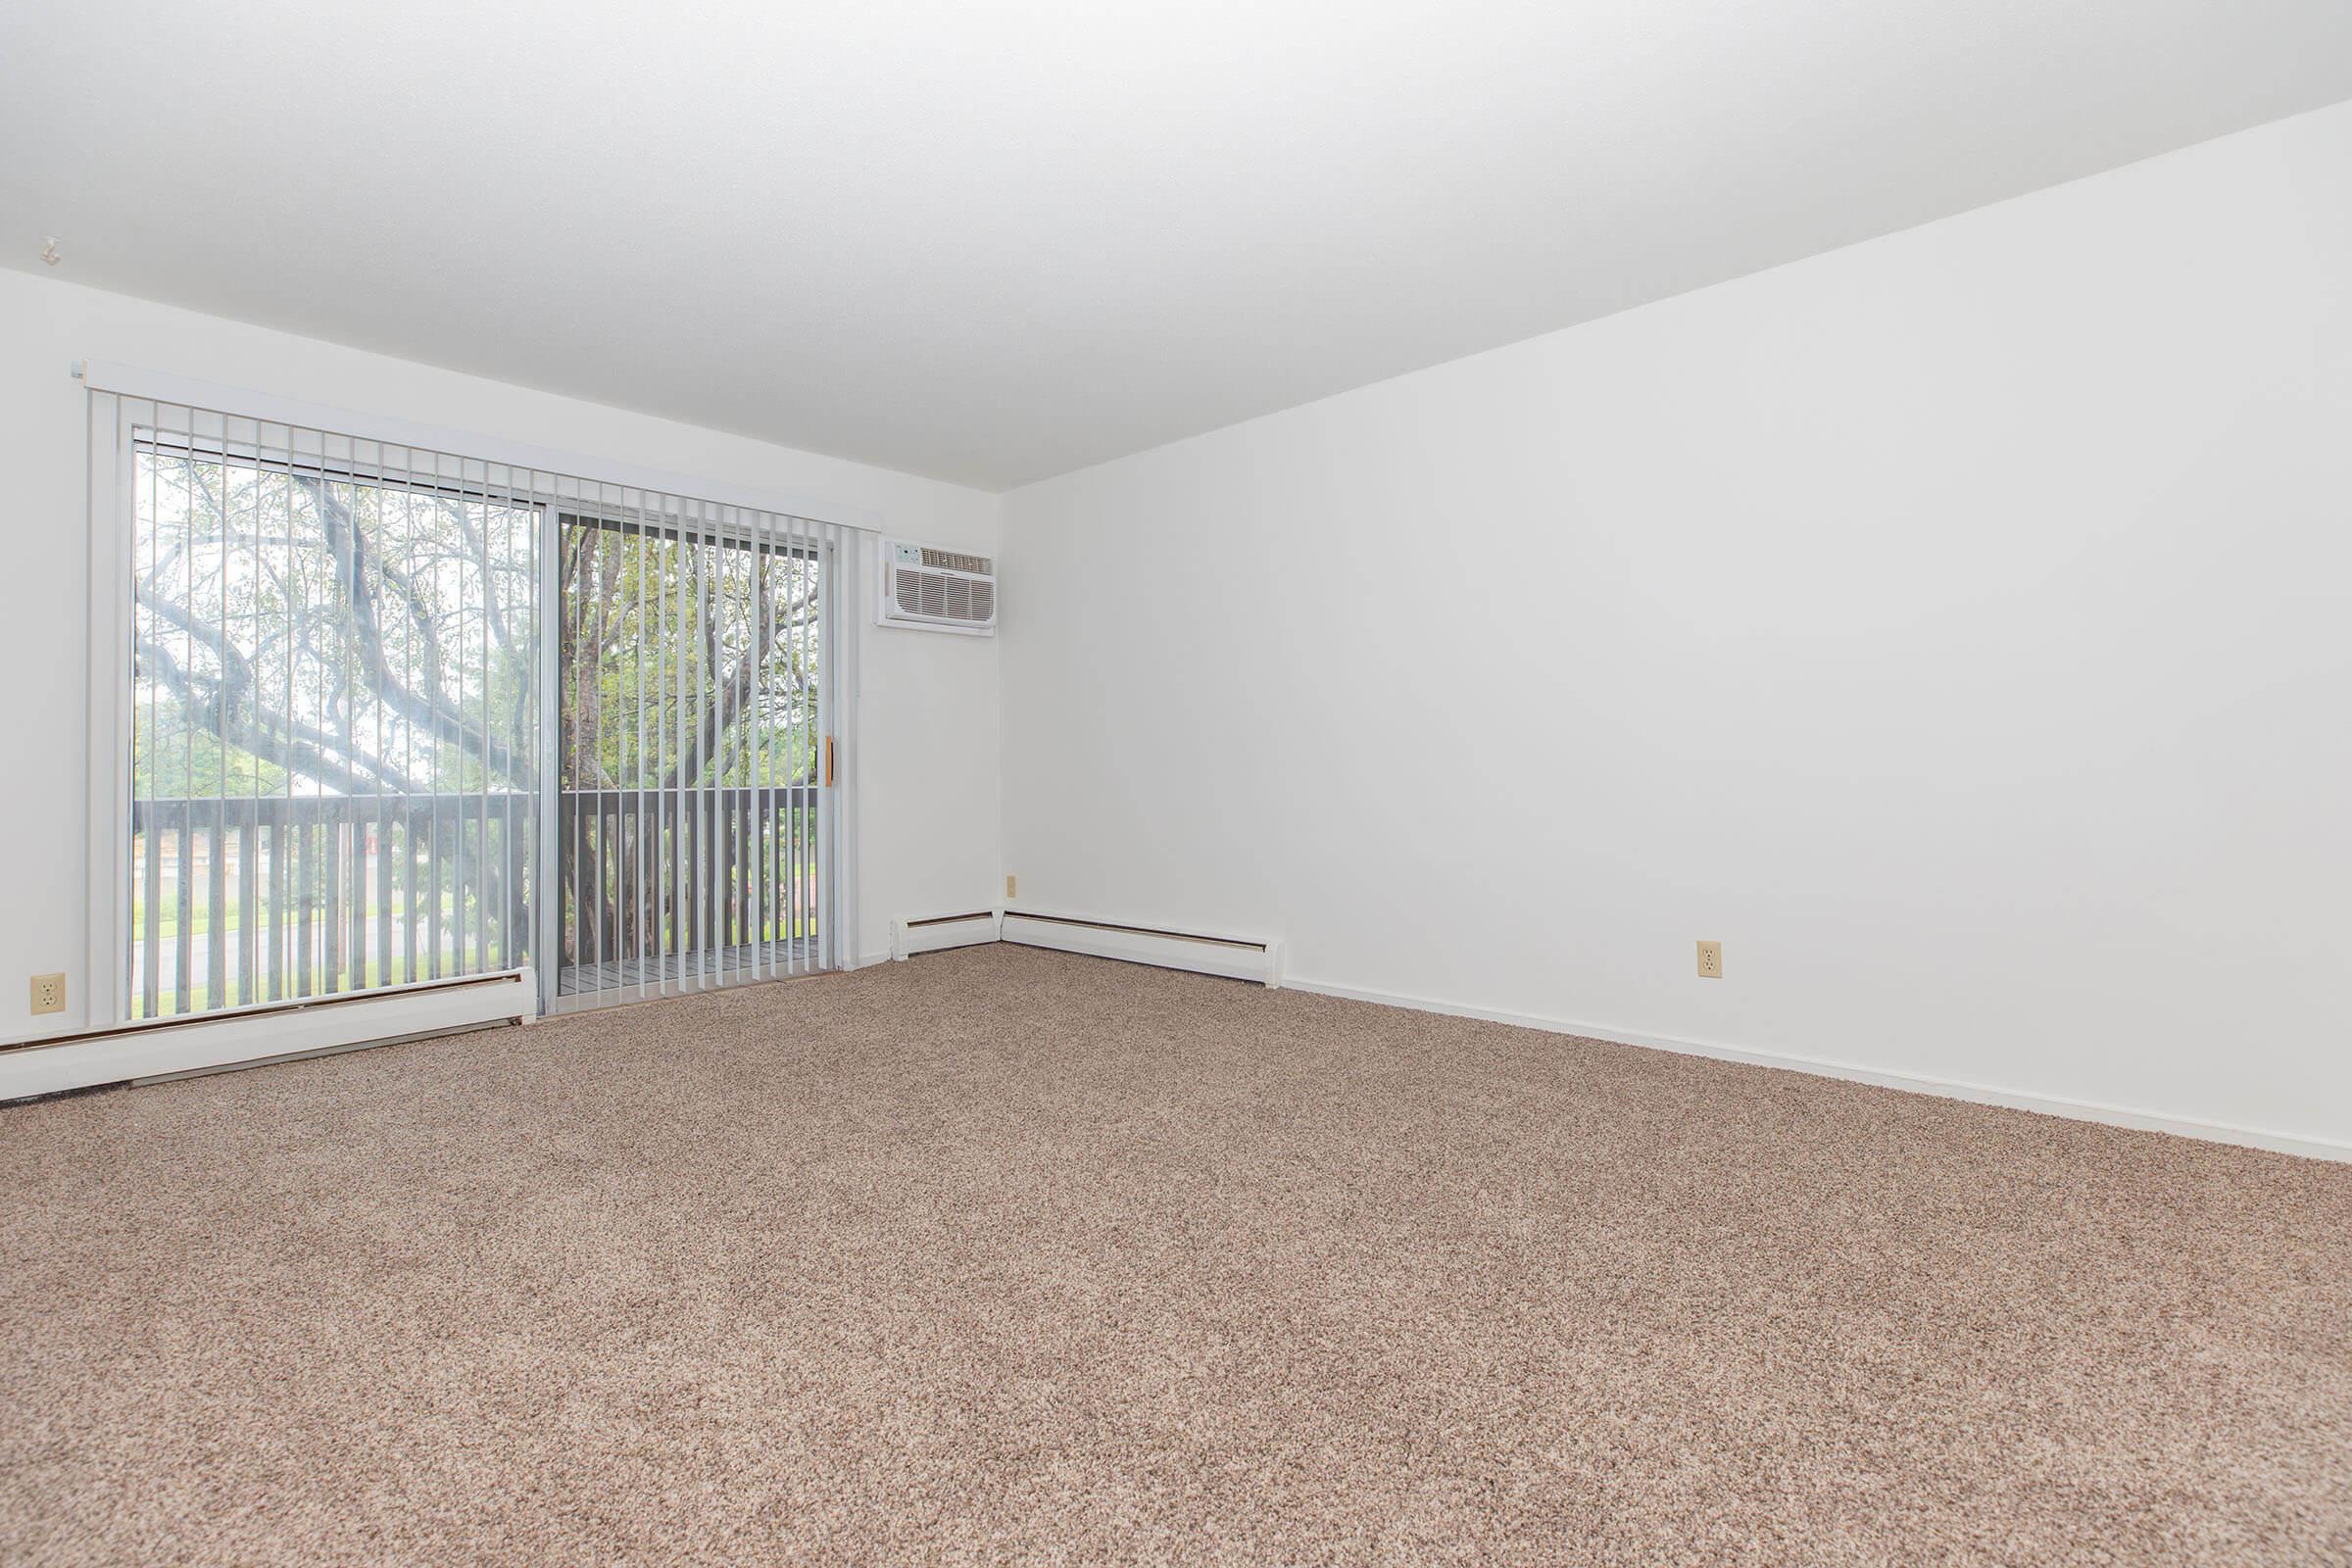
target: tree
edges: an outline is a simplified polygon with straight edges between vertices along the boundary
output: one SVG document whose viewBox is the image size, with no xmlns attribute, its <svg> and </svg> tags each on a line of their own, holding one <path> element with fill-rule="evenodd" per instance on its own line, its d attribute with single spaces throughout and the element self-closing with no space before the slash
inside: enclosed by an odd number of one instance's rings
<svg viewBox="0 0 2352 1568">
<path fill-rule="evenodd" d="M 529 815 L 541 802 L 540 637 L 554 638 L 558 675 L 555 751 L 562 793 L 806 785 L 814 771 L 818 584 L 815 561 L 763 539 L 724 538 L 533 497 L 510 497 L 392 475 L 335 471 L 270 453 L 227 455 L 146 445 L 135 456 L 133 789 L 137 801 L 348 798 L 356 819 L 410 824 L 387 836 L 442 865 L 443 812 L 432 810 L 424 852 L 415 850 L 415 801 L 492 801 Z M 528 876 L 508 876 L 494 912 L 511 934 L 528 932 Z M 566 885 L 614 914 L 620 890 L 600 865 L 585 888 L 566 866 Z M 559 570 L 554 606 L 539 604 L 538 556 L 546 530 L 555 534 Z M 492 851 L 486 825 L 475 858 L 529 857 L 527 842 Z M 454 909 L 481 892 L 479 882 L 453 885 Z M 665 891 L 656 917 L 671 922 Z"/>
</svg>

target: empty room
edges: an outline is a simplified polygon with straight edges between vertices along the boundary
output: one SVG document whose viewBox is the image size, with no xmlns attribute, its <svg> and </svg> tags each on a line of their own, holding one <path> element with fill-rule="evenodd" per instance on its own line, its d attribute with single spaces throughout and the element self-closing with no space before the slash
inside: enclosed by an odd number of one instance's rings
<svg viewBox="0 0 2352 1568">
<path fill-rule="evenodd" d="M 0 945 L 0 1564 L 19 1565 L 2352 1565 L 2352 7 L 2343 0 L 1561 0 L 616 5 L 19 0 L 0 10 L 0 437 L 6 841 Z"/>
</svg>

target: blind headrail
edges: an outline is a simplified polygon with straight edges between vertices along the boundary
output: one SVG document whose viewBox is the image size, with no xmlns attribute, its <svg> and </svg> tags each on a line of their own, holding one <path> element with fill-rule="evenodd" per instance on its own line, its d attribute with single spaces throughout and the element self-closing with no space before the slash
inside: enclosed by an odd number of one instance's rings
<svg viewBox="0 0 2352 1568">
<path fill-rule="evenodd" d="M 491 432 L 437 425 L 394 416 L 309 401 L 110 361 L 91 359 L 73 362 L 69 372 L 90 390 L 166 404 L 236 420 L 297 426 L 450 458 L 483 461 L 580 484 L 649 492 L 715 505 L 741 507 L 879 534 L 883 519 L 874 510 L 833 500 L 784 494 L 761 487 L 677 472 L 508 438 Z"/>
</svg>

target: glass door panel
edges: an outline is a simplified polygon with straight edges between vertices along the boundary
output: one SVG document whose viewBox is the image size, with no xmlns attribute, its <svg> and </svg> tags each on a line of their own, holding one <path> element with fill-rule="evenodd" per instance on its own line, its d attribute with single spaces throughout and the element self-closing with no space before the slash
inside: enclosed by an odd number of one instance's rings
<svg viewBox="0 0 2352 1568">
<path fill-rule="evenodd" d="M 822 967 L 819 850 L 824 807 L 819 713 L 824 550 L 789 518 L 684 506 L 657 510 L 571 511 L 559 514 L 558 763 L 559 961 L 551 992 L 578 1006 Z"/>
</svg>

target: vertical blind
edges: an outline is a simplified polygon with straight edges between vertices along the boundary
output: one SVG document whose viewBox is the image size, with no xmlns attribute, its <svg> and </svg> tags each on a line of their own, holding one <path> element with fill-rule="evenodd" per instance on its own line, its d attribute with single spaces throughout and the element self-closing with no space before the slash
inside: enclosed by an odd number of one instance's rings
<svg viewBox="0 0 2352 1568">
<path fill-rule="evenodd" d="M 822 819 L 829 753 L 822 734 L 827 546 L 821 525 L 791 516 L 633 493 L 599 492 L 558 509 L 563 630 L 557 660 L 565 702 L 560 743 L 560 862 L 564 869 L 561 996 L 643 995 L 826 966 L 824 901 L 830 848 Z"/>
<path fill-rule="evenodd" d="M 830 724 L 844 686 L 830 652 L 840 530 L 822 522 L 321 429 L 93 390 L 93 437 L 111 426 L 114 505 L 128 580 L 121 601 L 129 647 L 121 704 L 122 1014 L 134 1019 L 259 1006 L 527 967 L 554 1006 L 591 1005 L 833 966 L 836 815 L 829 808 Z"/>
</svg>

